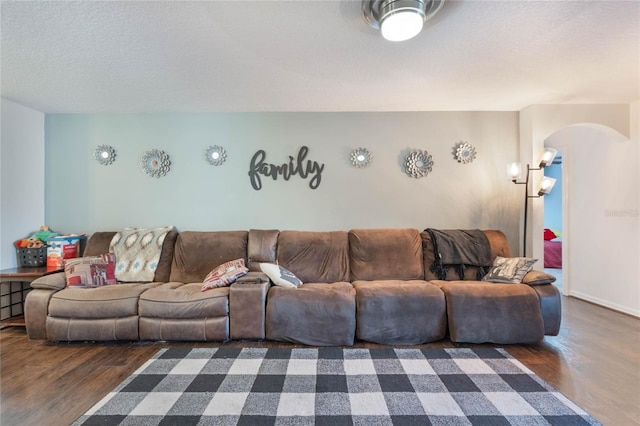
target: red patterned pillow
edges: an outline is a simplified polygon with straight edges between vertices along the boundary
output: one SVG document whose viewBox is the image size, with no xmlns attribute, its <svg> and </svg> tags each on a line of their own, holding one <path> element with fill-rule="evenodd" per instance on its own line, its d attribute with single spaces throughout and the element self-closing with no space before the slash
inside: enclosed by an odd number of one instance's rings
<svg viewBox="0 0 640 426">
<path fill-rule="evenodd" d="M 546 240 L 548 241 L 553 239 L 557 237 L 557 235 L 551 230 L 547 228 L 545 228 L 544 231 L 544 240 Z"/>
<path fill-rule="evenodd" d="M 245 265 L 244 259 L 241 258 L 227 262 L 213 269 L 205 278 L 202 287 L 202 292 L 213 288 L 228 286 L 234 282 L 239 278 L 247 274 L 248 270 Z"/>
<path fill-rule="evenodd" d="M 115 275 L 115 256 L 112 252 L 98 256 L 68 259 L 65 263 L 65 275 L 68 288 L 89 288 L 107 285 L 118 284 Z"/>
</svg>

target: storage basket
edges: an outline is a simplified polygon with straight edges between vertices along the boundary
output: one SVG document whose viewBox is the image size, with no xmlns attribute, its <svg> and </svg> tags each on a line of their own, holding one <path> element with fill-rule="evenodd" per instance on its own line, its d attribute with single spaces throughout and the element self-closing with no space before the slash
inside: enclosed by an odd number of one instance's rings
<svg viewBox="0 0 640 426">
<path fill-rule="evenodd" d="M 47 261 L 47 246 L 43 246 L 38 248 L 17 248 L 17 262 L 19 267 L 34 267 L 45 266 Z"/>
</svg>

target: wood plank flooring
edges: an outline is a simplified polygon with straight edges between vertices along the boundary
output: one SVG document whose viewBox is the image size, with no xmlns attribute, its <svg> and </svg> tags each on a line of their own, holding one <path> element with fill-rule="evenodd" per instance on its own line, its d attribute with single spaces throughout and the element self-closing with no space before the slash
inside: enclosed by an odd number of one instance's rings
<svg viewBox="0 0 640 426">
<path fill-rule="evenodd" d="M 29 341 L 23 328 L 7 328 L 0 331 L 0 425 L 43 426 L 69 425 L 139 367 L 160 348 L 170 346 L 219 346 L 212 343 L 85 343 L 55 344 L 39 341 Z M 546 337 L 542 343 L 526 346 L 506 346 L 508 351 L 529 368 L 605 425 L 626 426 L 640 425 L 640 319 L 622 314 L 572 298 L 563 297 L 563 323 L 560 335 L 556 337 Z M 267 347 L 290 346 L 286 344 L 264 342 L 232 342 L 225 346 L 248 346 Z M 421 347 L 451 347 L 472 345 L 455 345 L 448 341 L 442 341 Z M 358 347 L 377 347 L 378 345 L 360 343 Z"/>
</svg>

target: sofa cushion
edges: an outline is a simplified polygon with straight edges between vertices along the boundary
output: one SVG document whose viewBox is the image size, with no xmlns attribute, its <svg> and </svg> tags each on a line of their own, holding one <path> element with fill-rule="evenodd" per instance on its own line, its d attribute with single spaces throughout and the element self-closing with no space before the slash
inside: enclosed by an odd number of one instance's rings
<svg viewBox="0 0 640 426">
<path fill-rule="evenodd" d="M 493 266 L 483 278 L 482 281 L 502 283 L 521 283 L 524 277 L 532 268 L 537 259 L 519 257 L 511 258 L 506 258 L 499 256 L 494 260 Z"/>
<path fill-rule="evenodd" d="M 515 344 L 535 343 L 543 339 L 545 331 L 539 298 L 534 288 L 524 284 L 500 284 L 477 281 L 443 281 L 433 280 L 433 284 L 439 286 L 445 294 L 450 337 L 453 342 L 478 343 Z"/>
<path fill-rule="evenodd" d="M 116 233 L 115 231 L 111 232 L 96 232 L 91 235 L 87 242 L 83 255 L 86 256 L 94 256 L 109 252 L 109 248 L 111 241 Z"/>
<path fill-rule="evenodd" d="M 281 231 L 278 238 L 277 263 L 292 272 L 303 282 L 324 283 L 329 283 L 349 280 L 348 238 L 346 231 L 320 232 L 288 231 Z"/>
<path fill-rule="evenodd" d="M 352 345 L 354 341 L 356 325 L 355 291 L 352 285 L 346 282 L 337 282 L 333 283 L 312 283 L 304 284 L 297 288 L 271 287 L 268 292 L 266 314 L 266 339 L 291 342 L 317 346 L 333 346 Z"/>
<path fill-rule="evenodd" d="M 364 280 L 419 280 L 424 279 L 424 267 L 422 255 L 422 243 L 419 231 L 415 229 L 402 229 L 357 229 L 349 231 L 349 250 L 351 274 L 351 281 Z"/>
<path fill-rule="evenodd" d="M 491 256 L 492 260 L 498 256 L 507 257 L 511 257 L 511 253 L 507 239 L 503 232 L 496 230 L 483 230 L 484 233 L 489 241 L 491 252 Z M 435 259 L 434 250 L 430 234 L 426 231 L 421 233 L 423 252 L 423 260 L 425 271 L 424 280 L 438 280 L 438 275 L 430 270 Z M 469 266 L 465 268 L 464 276 L 464 280 L 468 280 L 477 281 L 477 267 Z M 446 280 L 449 281 L 460 280 L 455 268 L 451 268 L 447 271 Z"/>
<path fill-rule="evenodd" d="M 202 283 L 207 274 L 215 267 L 223 263 L 240 258 L 246 258 L 247 242 L 247 231 L 195 232 L 191 231 L 180 232 L 176 241 L 170 277 L 169 281 L 188 283 L 198 282 Z"/>
<path fill-rule="evenodd" d="M 356 281 L 352 283 L 356 291 L 356 337 L 361 340 L 390 345 L 398 344 L 407 345 L 419 344 L 438 340 L 444 337 L 446 330 L 446 307 L 444 294 L 437 286 L 422 280 L 410 280 L 406 281 L 390 280 L 383 281 Z"/>
<path fill-rule="evenodd" d="M 138 315 L 138 301 L 141 294 L 147 290 L 159 285 L 161 283 L 148 283 L 144 284 L 125 284 L 99 287 L 95 288 L 68 288 L 55 293 L 51 298 L 49 306 L 49 316 L 54 317 L 94 319 L 122 317 Z"/>
<path fill-rule="evenodd" d="M 248 236 L 247 259 L 247 266 L 250 271 L 260 271 L 260 263 L 265 262 L 272 263 L 276 263 L 276 253 L 279 230 L 262 230 L 250 229 Z"/>
<path fill-rule="evenodd" d="M 227 316 L 229 312 L 228 303 L 229 287 L 215 288 L 205 292 L 201 292 L 201 283 L 190 283 L 174 288 L 170 286 L 161 286 L 149 290 L 140 295 L 139 308 L 139 315 L 143 317 L 169 319 L 188 319 L 209 318 Z"/>
</svg>

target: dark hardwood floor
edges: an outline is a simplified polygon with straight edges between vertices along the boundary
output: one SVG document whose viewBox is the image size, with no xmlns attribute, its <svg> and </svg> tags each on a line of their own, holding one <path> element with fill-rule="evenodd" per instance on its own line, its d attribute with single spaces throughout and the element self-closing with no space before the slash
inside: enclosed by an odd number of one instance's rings
<svg viewBox="0 0 640 426">
<path fill-rule="evenodd" d="M 170 346 L 218 346 L 212 343 L 85 343 L 55 344 L 38 341 L 29 341 L 23 328 L 14 328 L 0 330 L 0 424 L 4 426 L 21 425 L 69 425 L 139 367 L 160 348 Z M 539 344 L 527 346 L 506 346 L 507 350 L 525 365 L 605 425 L 625 426 L 640 425 L 640 320 L 572 298 L 563 297 L 563 325 L 559 337 L 547 337 Z M 226 346 L 286 346 L 286 344 L 253 342 L 232 342 Z M 471 345 L 455 345 L 447 341 L 422 346 L 427 347 L 450 347 Z M 360 347 L 377 347 L 372 344 L 359 344 Z"/>
</svg>

